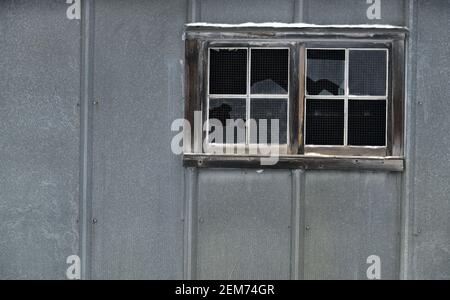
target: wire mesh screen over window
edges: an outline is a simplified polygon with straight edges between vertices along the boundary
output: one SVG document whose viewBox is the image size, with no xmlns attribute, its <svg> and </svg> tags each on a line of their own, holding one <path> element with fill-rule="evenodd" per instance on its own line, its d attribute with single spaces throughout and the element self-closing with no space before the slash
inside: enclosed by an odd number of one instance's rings
<svg viewBox="0 0 450 300">
<path fill-rule="evenodd" d="M 387 113 L 386 109 L 388 100 L 387 89 L 388 51 L 383 49 L 307 49 L 307 57 L 306 72 L 307 76 L 306 85 L 306 136 L 305 141 L 306 145 L 355 146 L 386 146 L 386 119 Z"/>
<path fill-rule="evenodd" d="M 211 135 L 213 128 L 210 132 L 210 143 L 223 144 L 228 144 L 245 143 L 245 131 L 246 109 L 246 99 L 211 99 L 209 106 L 209 118 L 211 127 L 217 124 L 213 122 L 221 122 L 219 124 L 222 128 L 222 133 Z"/>
<path fill-rule="evenodd" d="M 377 146 L 385 146 L 386 128 L 386 100 L 349 100 L 348 109 L 348 144 L 358 146 L 362 145 Z"/>
<path fill-rule="evenodd" d="M 251 110 L 250 117 L 257 122 L 257 134 L 252 132 L 251 133 L 251 137 L 252 141 L 256 141 L 263 144 L 267 143 L 282 144 L 287 144 L 287 100 L 273 99 L 251 99 Z M 272 126 L 278 122 L 278 130 Z M 275 123 L 273 125 L 272 119 Z"/>
<path fill-rule="evenodd" d="M 246 48 L 242 49 L 228 48 L 210 48 L 209 53 L 209 92 L 208 96 L 209 106 L 209 116 L 210 124 L 217 121 L 223 124 L 223 144 L 243 143 L 248 144 L 258 143 L 263 144 L 287 144 L 288 114 L 289 86 L 289 48 Z M 239 121 L 233 129 L 226 125 L 229 120 L 234 121 L 241 120 L 245 121 L 249 116 L 256 125 L 254 129 L 248 122 L 245 126 Z M 210 143 L 222 144 L 219 136 L 215 135 L 209 138 Z M 245 136 L 239 135 L 237 128 L 241 129 L 243 125 Z M 271 124 L 273 120 L 279 121 L 277 128 Z M 208 133 L 213 135 L 213 130 Z"/>
<path fill-rule="evenodd" d="M 247 92 L 247 49 L 210 49 L 210 74 L 209 81 L 210 94 L 238 94 L 245 95 Z"/>
<path fill-rule="evenodd" d="M 380 50 L 355 50 L 349 52 L 349 89 L 350 95 L 371 96 L 386 96 L 386 85 L 387 69 L 386 64 L 387 58 L 386 51 Z"/>
<path fill-rule="evenodd" d="M 251 93 L 258 94 L 287 94 L 288 90 L 288 49 L 251 49 Z"/>
<path fill-rule="evenodd" d="M 307 73 L 307 95 L 344 95 L 345 62 L 345 50 L 308 50 L 307 57 L 308 70 Z"/>
<path fill-rule="evenodd" d="M 344 141 L 344 100 L 329 100 L 331 99 L 322 100 L 308 99 L 306 105 L 306 144 L 315 145 L 343 145 Z"/>
</svg>

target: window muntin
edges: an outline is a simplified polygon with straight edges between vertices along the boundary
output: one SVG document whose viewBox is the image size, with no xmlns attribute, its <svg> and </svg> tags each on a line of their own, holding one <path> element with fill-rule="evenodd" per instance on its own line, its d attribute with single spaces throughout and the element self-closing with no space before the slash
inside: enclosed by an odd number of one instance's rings
<svg viewBox="0 0 450 300">
<path fill-rule="evenodd" d="M 223 143 L 218 142 L 210 138 L 207 131 L 207 138 L 208 144 L 213 146 L 228 145 L 241 145 L 272 144 L 287 145 L 289 133 L 290 48 L 281 47 L 208 47 L 208 54 L 207 128 L 211 125 L 209 120 L 218 119 L 223 125 Z M 244 121 L 252 119 L 256 121 L 256 127 L 250 126 L 245 126 L 245 140 L 235 137 L 238 129 L 234 128 L 234 138 L 233 142 L 226 138 L 230 133 L 226 130 L 227 120 L 236 121 L 240 119 Z M 279 142 L 272 141 L 271 130 L 271 119 L 279 119 Z M 235 109 L 225 106 L 230 104 L 232 99 L 239 101 L 239 105 L 234 101 Z M 220 104 L 224 110 L 216 105 L 218 99 L 227 100 Z M 242 101 L 245 101 L 245 116 L 242 116 Z M 266 129 L 267 137 L 260 133 L 260 129 Z M 240 72 L 239 76 L 235 76 L 236 72 Z M 266 124 L 259 120 L 267 120 Z M 223 68 L 218 71 L 214 68 Z M 221 78 L 226 80 L 220 82 Z M 257 132 L 253 132 L 256 128 Z"/>
<path fill-rule="evenodd" d="M 388 71 L 388 49 L 378 48 L 307 48 L 305 67 L 305 107 L 306 113 L 304 119 L 305 132 L 304 141 L 306 147 L 324 146 L 343 147 L 381 147 L 386 148 L 387 144 Z M 339 107 L 344 107 L 343 125 L 343 134 L 338 133 L 342 126 L 342 122 L 337 122 L 336 117 L 337 112 L 330 114 L 330 108 L 326 109 L 326 101 L 335 101 L 328 106 L 336 105 L 340 101 Z M 338 65 L 344 53 L 344 68 Z M 320 107 L 315 107 L 313 100 L 320 101 Z M 343 77 L 343 90 L 341 83 Z M 319 137 L 309 136 L 315 134 Z M 362 101 L 359 105 L 356 101 Z"/>
</svg>

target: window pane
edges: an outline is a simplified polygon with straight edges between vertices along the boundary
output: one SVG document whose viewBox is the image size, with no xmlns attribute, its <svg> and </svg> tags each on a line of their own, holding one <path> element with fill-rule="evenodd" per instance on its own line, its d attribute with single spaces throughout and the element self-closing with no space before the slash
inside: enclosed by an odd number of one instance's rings
<svg viewBox="0 0 450 300">
<path fill-rule="evenodd" d="M 251 140 L 253 141 L 256 139 L 258 143 L 264 143 L 271 144 L 272 142 L 272 134 L 278 134 L 278 145 L 279 144 L 287 144 L 287 99 L 252 99 L 250 104 L 251 114 L 250 112 L 251 119 L 255 120 L 257 124 L 257 132 L 251 131 L 252 136 Z M 279 120 L 279 131 L 272 133 L 272 120 Z M 277 144 L 275 139 L 273 143 Z M 263 140 L 265 136 L 267 140 Z M 260 142 L 260 136 L 262 137 Z M 266 120 L 265 122 L 261 120 Z"/>
<path fill-rule="evenodd" d="M 251 49 L 251 93 L 258 94 L 288 94 L 288 79 L 289 49 Z"/>
<path fill-rule="evenodd" d="M 349 94 L 355 95 L 385 96 L 386 94 L 387 58 L 387 52 L 383 50 L 351 50 L 349 53 Z"/>
<path fill-rule="evenodd" d="M 349 100 L 348 117 L 348 144 L 358 146 L 385 146 L 386 142 L 386 100 Z"/>
<path fill-rule="evenodd" d="M 306 145 L 344 145 L 344 100 L 324 100 L 308 99 L 306 102 Z"/>
<path fill-rule="evenodd" d="M 210 140 L 209 143 L 226 144 L 245 143 L 245 132 L 246 110 L 246 99 L 210 99 L 209 106 L 209 120 L 215 119 L 219 120 L 223 127 L 222 136 L 222 141 L 218 140 Z M 235 121 L 235 123 L 227 127 L 227 120 Z M 237 120 L 243 120 L 241 121 L 237 122 Z M 238 130 L 240 134 L 238 134 Z"/>
<path fill-rule="evenodd" d="M 307 95 L 344 95 L 345 91 L 344 83 L 345 75 L 345 50 L 321 50 L 307 49 Z"/>
<path fill-rule="evenodd" d="M 247 93 L 246 89 L 247 75 L 247 49 L 210 49 L 210 83 L 209 90 L 210 94 L 241 94 L 245 95 Z"/>
</svg>

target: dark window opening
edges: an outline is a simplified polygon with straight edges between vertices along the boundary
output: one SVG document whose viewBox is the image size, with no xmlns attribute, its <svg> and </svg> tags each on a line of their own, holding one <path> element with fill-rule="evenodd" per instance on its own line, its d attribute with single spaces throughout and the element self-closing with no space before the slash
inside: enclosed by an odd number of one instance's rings
<svg viewBox="0 0 450 300">
<path fill-rule="evenodd" d="M 210 49 L 210 65 L 209 90 L 210 94 L 238 94 L 245 95 L 247 92 L 247 49 Z"/>
<path fill-rule="evenodd" d="M 328 99 L 322 100 L 309 99 L 306 103 L 306 144 L 315 145 L 343 145 L 344 141 L 344 100 L 332 100 Z"/>
<path fill-rule="evenodd" d="M 283 99 L 251 99 L 251 111 L 250 115 L 251 119 L 255 120 L 257 125 L 257 133 L 251 133 L 252 135 L 257 134 L 257 136 L 252 136 L 252 141 L 255 140 L 259 143 L 263 143 L 287 144 L 287 107 L 288 109 L 287 100 Z M 272 125 L 272 120 L 278 120 L 279 129 L 276 132 Z M 272 141 L 272 135 L 278 136 L 278 141 Z"/>
<path fill-rule="evenodd" d="M 386 100 L 349 100 L 348 117 L 348 144 L 356 146 L 366 145 L 369 146 L 386 146 Z"/>
<path fill-rule="evenodd" d="M 251 94 L 287 94 L 288 90 L 288 77 L 289 79 L 288 68 L 289 53 L 288 49 L 251 49 Z"/>
<path fill-rule="evenodd" d="M 209 140 L 210 143 L 221 144 L 238 144 L 245 143 L 245 126 L 242 127 L 242 122 L 236 122 L 241 119 L 245 124 L 246 116 L 246 99 L 211 99 L 209 106 L 209 120 L 219 120 L 222 127 L 222 140 L 218 141 L 214 139 Z M 227 127 L 227 121 L 235 122 L 236 126 L 230 127 L 232 126 Z M 238 126 L 244 132 L 243 136 L 238 134 Z M 234 132 L 228 132 L 231 128 Z M 211 130 L 209 133 L 211 134 Z"/>
</svg>

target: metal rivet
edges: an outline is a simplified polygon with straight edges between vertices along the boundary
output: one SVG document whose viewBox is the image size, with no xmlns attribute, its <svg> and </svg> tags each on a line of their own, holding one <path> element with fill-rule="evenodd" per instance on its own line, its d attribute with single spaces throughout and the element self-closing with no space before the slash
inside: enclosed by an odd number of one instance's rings
<svg viewBox="0 0 450 300">
<path fill-rule="evenodd" d="M 92 221 L 94 225 L 95 224 L 98 222 L 97 219 L 94 218 Z"/>
<path fill-rule="evenodd" d="M 310 230 L 310 226 L 306 226 L 306 230 Z"/>
<path fill-rule="evenodd" d="M 202 223 L 200 224 L 204 223 L 204 219 L 202 218 L 200 218 L 199 221 L 199 223 Z"/>
</svg>

